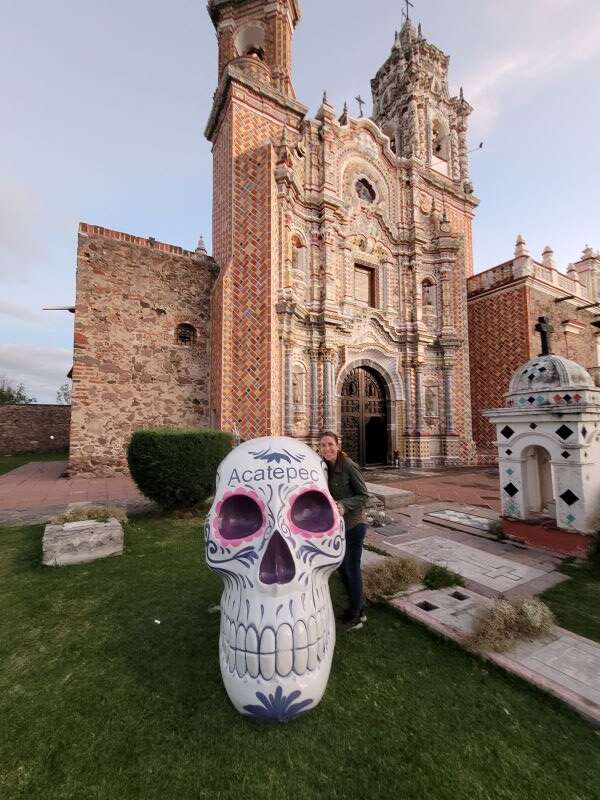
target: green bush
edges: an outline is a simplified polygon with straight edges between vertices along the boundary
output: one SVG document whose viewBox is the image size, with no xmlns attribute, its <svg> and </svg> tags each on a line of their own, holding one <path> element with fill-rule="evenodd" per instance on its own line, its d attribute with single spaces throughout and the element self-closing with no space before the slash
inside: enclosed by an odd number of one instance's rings
<svg viewBox="0 0 600 800">
<path fill-rule="evenodd" d="M 600 532 L 597 532 L 592 535 L 589 542 L 587 555 L 590 562 L 600 564 Z"/>
<path fill-rule="evenodd" d="M 429 589 L 437 589 L 454 586 L 464 586 L 464 582 L 461 576 L 442 566 L 433 565 L 426 573 L 422 582 Z"/>
<path fill-rule="evenodd" d="M 232 434 L 210 430 L 190 430 L 156 429 L 135 431 L 128 446 L 128 463 L 131 474 L 140 491 L 147 497 L 157 503 L 165 510 L 190 509 L 202 503 L 213 494 L 217 469 L 220 463 L 232 448 Z"/>
</svg>

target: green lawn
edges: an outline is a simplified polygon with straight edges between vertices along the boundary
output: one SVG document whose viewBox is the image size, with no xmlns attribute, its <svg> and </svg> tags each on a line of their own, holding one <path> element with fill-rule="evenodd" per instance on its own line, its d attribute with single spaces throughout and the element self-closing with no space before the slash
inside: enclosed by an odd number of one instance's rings
<svg viewBox="0 0 600 800">
<path fill-rule="evenodd" d="M 223 689 L 217 662 L 218 616 L 205 613 L 218 598 L 220 582 L 204 568 L 200 531 L 189 520 L 139 520 L 127 527 L 125 556 L 65 570 L 40 567 L 40 527 L 0 529 L 0 797 L 4 800 L 143 800 L 209 798 L 296 800 L 308 798 L 389 798 L 393 800 L 592 800 L 599 799 L 600 733 L 551 699 L 407 621 L 388 608 L 372 609 L 367 629 L 339 636 L 329 688 L 320 708 L 300 720 L 283 725 L 263 725 L 240 717 L 231 707 Z"/>
<path fill-rule="evenodd" d="M 545 593 L 542 598 L 551 608 L 556 616 L 558 624 L 574 632 L 591 639 L 600 642 L 600 563 L 585 563 L 579 562 L 564 563 L 561 569 L 564 573 L 570 576 L 571 580 L 556 587 Z"/>
<path fill-rule="evenodd" d="M 11 456 L 0 456 L 0 476 L 9 472 L 27 463 L 38 461 L 45 461 L 68 460 L 68 452 L 56 452 L 34 453 L 23 454 Z"/>
</svg>

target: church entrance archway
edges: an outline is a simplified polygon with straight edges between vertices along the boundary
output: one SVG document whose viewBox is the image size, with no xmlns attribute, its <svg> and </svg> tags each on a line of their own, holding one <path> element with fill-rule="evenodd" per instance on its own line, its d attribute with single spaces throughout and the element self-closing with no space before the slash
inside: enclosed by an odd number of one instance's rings
<svg viewBox="0 0 600 800">
<path fill-rule="evenodd" d="M 550 453 L 544 448 L 540 446 L 531 446 L 526 450 L 527 490 L 527 503 L 529 512 L 539 513 L 556 518 L 556 506 L 554 497 L 552 467 Z"/>
<path fill-rule="evenodd" d="M 388 419 L 389 411 L 384 380 L 375 370 L 369 367 L 356 367 L 349 372 L 343 384 L 341 408 L 341 425 L 342 445 L 345 452 L 361 466 L 365 466 L 388 463 Z"/>
</svg>

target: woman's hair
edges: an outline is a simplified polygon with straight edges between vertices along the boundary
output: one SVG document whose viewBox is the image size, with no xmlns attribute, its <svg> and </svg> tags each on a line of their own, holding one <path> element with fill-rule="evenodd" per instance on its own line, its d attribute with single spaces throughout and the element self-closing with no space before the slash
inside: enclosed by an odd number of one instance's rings
<svg viewBox="0 0 600 800">
<path fill-rule="evenodd" d="M 338 436 L 335 432 L 329 431 L 322 431 L 319 436 L 319 440 L 320 440 L 327 437 L 333 438 L 335 442 L 339 445 L 340 441 Z"/>
</svg>

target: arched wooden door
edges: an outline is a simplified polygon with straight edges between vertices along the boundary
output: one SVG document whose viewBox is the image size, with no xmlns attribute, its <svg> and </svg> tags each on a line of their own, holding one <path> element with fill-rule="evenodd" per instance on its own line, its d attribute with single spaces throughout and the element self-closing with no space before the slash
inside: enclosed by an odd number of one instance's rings
<svg viewBox="0 0 600 800">
<path fill-rule="evenodd" d="M 342 406 L 341 425 L 342 443 L 344 451 L 361 466 L 387 463 L 388 445 L 388 412 L 385 388 L 382 378 L 372 369 L 365 367 L 358 367 L 351 371 L 346 378 L 342 390 Z"/>
</svg>

